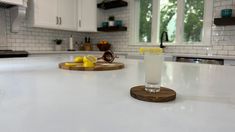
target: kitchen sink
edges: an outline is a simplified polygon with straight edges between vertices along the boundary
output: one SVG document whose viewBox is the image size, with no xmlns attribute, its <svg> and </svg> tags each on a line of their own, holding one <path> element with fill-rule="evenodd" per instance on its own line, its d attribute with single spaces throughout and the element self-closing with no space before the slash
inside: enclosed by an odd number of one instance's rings
<svg viewBox="0 0 235 132">
<path fill-rule="evenodd" d="M 213 59 L 209 58 L 211 59 L 207 58 L 202 58 L 188 57 L 176 57 L 176 62 L 185 62 L 192 63 L 207 64 L 211 64 L 220 65 L 224 65 L 224 60 L 222 59 Z"/>
</svg>

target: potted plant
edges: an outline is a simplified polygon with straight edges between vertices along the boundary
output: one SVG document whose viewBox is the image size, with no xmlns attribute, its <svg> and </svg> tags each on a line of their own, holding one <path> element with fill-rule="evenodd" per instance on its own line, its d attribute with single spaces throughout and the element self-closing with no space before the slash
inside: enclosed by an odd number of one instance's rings
<svg viewBox="0 0 235 132">
<path fill-rule="evenodd" d="M 113 16 L 109 16 L 108 21 L 109 19 L 109 24 L 110 28 L 112 26 L 114 26 L 115 21 L 115 17 Z"/>
<path fill-rule="evenodd" d="M 61 51 L 62 49 L 62 45 L 61 47 L 63 40 L 59 39 L 55 39 L 57 40 L 54 40 L 55 44 L 55 50 L 57 51 Z"/>
</svg>

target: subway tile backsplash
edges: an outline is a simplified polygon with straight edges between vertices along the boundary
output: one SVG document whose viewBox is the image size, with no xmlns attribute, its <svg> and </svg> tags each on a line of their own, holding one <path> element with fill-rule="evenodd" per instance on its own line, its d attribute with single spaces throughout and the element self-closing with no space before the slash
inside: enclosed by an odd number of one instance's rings
<svg viewBox="0 0 235 132">
<path fill-rule="evenodd" d="M 68 41 L 69 36 L 73 34 L 75 41 L 82 42 L 85 36 L 90 36 L 94 44 L 98 43 L 100 40 L 105 39 L 109 41 L 112 45 L 113 51 L 130 52 L 138 52 L 139 46 L 129 45 L 131 36 L 130 35 L 130 6 L 121 8 L 113 9 L 107 11 L 99 10 L 98 17 L 99 23 L 100 25 L 102 20 L 107 20 L 108 16 L 113 15 L 118 19 L 123 20 L 124 24 L 128 27 L 128 31 L 126 32 L 102 33 L 103 32 L 93 33 L 82 33 L 65 31 L 44 29 L 38 28 L 33 28 L 29 27 L 26 23 L 22 26 L 19 33 L 10 33 L 10 22 L 9 11 L 6 9 L 0 9 L 0 49 L 26 50 L 29 51 L 50 51 L 54 50 L 54 45 L 52 40 L 60 38 L 64 40 L 63 46 L 65 51 L 67 49 Z M 224 26 L 218 27 L 214 25 L 210 28 L 212 28 L 212 46 L 195 46 L 189 45 L 183 46 L 177 45 L 167 46 L 165 51 L 168 53 L 194 54 L 200 54 L 204 55 L 210 53 L 217 55 L 235 56 L 235 26 Z M 220 17 L 220 10 L 226 8 L 231 8 L 235 9 L 235 4 L 235 0 L 214 0 L 214 18 Z M 235 10 L 233 15 L 235 17 Z M 129 2 L 131 0 L 125 0 Z"/>
<path fill-rule="evenodd" d="M 25 20 L 25 22 L 18 33 L 13 33 L 11 32 L 10 17 L 9 10 L 5 9 L 0 9 L 0 38 L 1 38 L 0 42 L 1 46 L 0 45 L 0 50 L 7 49 L 17 50 L 38 51 L 53 51 L 55 47 L 55 42 L 54 44 L 53 40 L 58 39 L 63 39 L 63 45 L 62 43 L 63 50 L 67 50 L 69 38 L 72 34 L 74 38 L 74 41 L 79 41 L 84 38 L 82 33 L 66 31 L 54 30 L 45 29 L 28 27 Z M 5 43 L 4 41 L 4 37 L 6 41 Z"/>
<path fill-rule="evenodd" d="M 4 10 L 1 10 L 0 8 L 0 49 L 7 49 L 8 47 L 6 39 L 7 39 L 6 34 L 6 23 L 5 14 Z"/>
</svg>

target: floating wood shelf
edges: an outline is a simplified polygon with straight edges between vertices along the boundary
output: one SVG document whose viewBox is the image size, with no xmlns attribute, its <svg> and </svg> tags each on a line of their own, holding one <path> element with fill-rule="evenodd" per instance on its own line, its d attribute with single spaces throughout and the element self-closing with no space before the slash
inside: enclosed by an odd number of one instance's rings
<svg viewBox="0 0 235 132">
<path fill-rule="evenodd" d="M 123 31 L 127 31 L 127 27 L 117 27 L 113 26 L 115 27 L 100 27 L 99 26 L 98 31 L 107 32 L 116 32 Z"/>
<path fill-rule="evenodd" d="M 214 20 L 214 24 L 218 26 L 224 26 L 235 25 L 235 17 L 232 17 L 228 18 L 215 18 Z"/>
<path fill-rule="evenodd" d="M 97 7 L 102 9 L 106 10 L 114 8 L 124 7 L 128 6 L 128 3 L 126 1 L 120 0 L 114 0 L 116 1 L 103 2 L 98 4 Z"/>
</svg>

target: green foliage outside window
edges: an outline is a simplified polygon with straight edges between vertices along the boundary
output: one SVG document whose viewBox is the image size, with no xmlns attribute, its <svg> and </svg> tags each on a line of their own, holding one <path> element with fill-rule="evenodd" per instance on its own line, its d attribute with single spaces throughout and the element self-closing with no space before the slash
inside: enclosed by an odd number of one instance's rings
<svg viewBox="0 0 235 132">
<path fill-rule="evenodd" d="M 200 42 L 202 39 L 203 20 L 204 12 L 204 0 L 186 0 L 185 3 L 185 11 L 184 28 L 184 41 L 187 42 Z"/>
<path fill-rule="evenodd" d="M 176 21 L 177 4 L 177 0 L 161 0 L 160 3 L 163 7 L 160 7 L 160 33 L 159 33 L 160 35 L 163 31 L 167 31 L 169 36 L 169 41 L 171 42 L 175 41 Z M 171 31 L 169 31 L 169 28 L 171 28 Z M 159 41 L 161 36 L 159 35 Z"/>
<path fill-rule="evenodd" d="M 204 0 L 185 0 L 184 24 L 184 33 L 182 33 L 185 42 L 200 42 L 202 39 L 203 18 L 204 14 Z M 177 10 L 177 0 L 161 0 L 160 3 L 163 3 L 161 8 L 160 6 L 160 25 L 159 34 L 160 34 L 164 31 L 170 32 L 169 33 L 169 37 L 171 42 L 175 41 L 175 35 Z M 139 41 L 142 42 L 151 42 L 152 24 L 152 0 L 140 0 L 140 12 Z"/>
<path fill-rule="evenodd" d="M 139 18 L 140 16 L 139 26 L 140 24 L 139 29 L 139 42 L 151 42 L 151 38 L 152 26 L 152 0 L 140 0 L 140 13 Z"/>
</svg>

